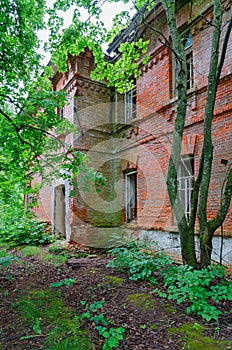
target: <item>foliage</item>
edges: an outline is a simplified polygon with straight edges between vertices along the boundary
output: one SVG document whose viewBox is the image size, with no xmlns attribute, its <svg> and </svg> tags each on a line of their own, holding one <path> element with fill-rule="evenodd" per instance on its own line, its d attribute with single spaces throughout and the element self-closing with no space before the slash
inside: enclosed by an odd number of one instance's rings
<svg viewBox="0 0 232 350">
<path fill-rule="evenodd" d="M 50 284 L 50 286 L 51 288 L 56 287 L 63 287 L 61 286 L 71 287 L 76 281 L 75 277 L 74 279 L 67 278 L 69 279 L 67 279 L 61 280 L 57 282 Z"/>
<path fill-rule="evenodd" d="M 82 315 L 82 319 L 88 319 L 96 325 L 96 329 L 100 335 L 104 338 L 105 341 L 102 347 L 103 350 L 108 350 L 117 349 L 120 341 L 123 339 L 123 335 L 125 331 L 125 327 L 119 327 L 115 328 L 113 327 L 109 327 L 109 322 L 102 312 L 100 312 L 105 302 L 104 300 L 100 301 L 96 301 L 89 305 L 84 301 L 81 301 L 81 305 L 85 307 L 85 311 Z"/>
<path fill-rule="evenodd" d="M 143 244 L 139 244 L 133 241 L 122 247 L 118 247 L 113 249 L 109 251 L 115 258 L 106 266 L 112 267 L 120 271 L 128 271 L 130 275 L 130 279 L 134 281 L 139 280 L 146 280 L 153 284 L 157 284 L 155 277 L 153 276 L 155 271 L 159 271 L 160 268 L 163 267 L 172 262 L 171 258 L 164 255 L 154 254 L 148 251 L 148 247 Z"/>
<path fill-rule="evenodd" d="M 96 328 L 101 336 L 103 336 L 105 340 L 105 342 L 102 347 L 102 349 L 106 350 L 117 349 L 120 341 L 123 339 L 123 335 L 125 331 L 125 329 L 124 327 L 120 327 L 116 328 L 111 327 L 108 329 L 105 327 L 101 326 L 97 326 Z"/>
<path fill-rule="evenodd" d="M 8 242 L 12 245 L 32 245 L 36 246 L 49 244 L 49 243 L 53 242 L 56 238 L 52 235 L 47 232 L 47 224 L 39 222 L 35 219 L 29 214 L 24 216 L 18 215 L 11 220 L 5 228 L 5 229 L 1 231 L 1 239 Z"/>
<path fill-rule="evenodd" d="M 217 321 L 219 316 L 222 312 L 214 305 L 212 305 L 224 300 L 232 300 L 232 283 L 230 283 L 224 279 L 224 272 L 225 268 L 217 265 L 199 270 L 194 269 L 188 266 L 170 267 L 162 272 L 164 280 L 163 281 L 164 285 L 167 289 L 167 296 L 169 300 L 173 299 L 179 303 L 187 302 L 191 305 L 186 308 L 186 312 L 189 313 L 193 312 L 199 315 L 208 322 L 213 319 Z"/>
<path fill-rule="evenodd" d="M 229 283 L 224 277 L 225 268 L 218 265 L 199 270 L 193 268 L 186 265 L 180 266 L 171 265 L 171 259 L 160 257 L 148 252 L 140 251 L 137 245 L 133 243 L 126 247 L 115 248 L 111 251 L 115 258 L 107 265 L 121 271 L 128 272 L 131 280 L 146 280 L 154 284 L 158 283 L 154 278 L 154 272 L 159 273 L 159 277 L 162 278 L 164 289 L 157 288 L 153 291 L 161 297 L 167 298 L 170 300 L 174 300 L 180 303 L 188 302 L 189 305 L 186 309 L 187 314 L 193 312 L 208 321 L 213 319 L 217 321 L 219 316 L 222 312 L 215 305 L 224 300 L 232 300 L 232 283 Z"/>
<path fill-rule="evenodd" d="M 11 262 L 12 260 L 16 261 L 14 260 L 18 260 L 17 257 L 16 257 L 9 255 L 5 255 L 7 256 L 0 257 L 0 264 L 3 268 L 8 266 Z"/>
</svg>

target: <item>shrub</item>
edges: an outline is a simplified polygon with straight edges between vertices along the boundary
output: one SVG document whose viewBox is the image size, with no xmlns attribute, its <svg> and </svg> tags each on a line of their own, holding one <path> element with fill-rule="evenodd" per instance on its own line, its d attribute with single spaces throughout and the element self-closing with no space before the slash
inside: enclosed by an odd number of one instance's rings
<svg viewBox="0 0 232 350">
<path fill-rule="evenodd" d="M 1 239 L 14 245 L 32 245 L 34 246 L 45 245 L 53 242 L 57 238 L 53 235 L 49 234 L 47 226 L 47 223 L 43 223 L 39 222 L 29 214 L 15 218 L 9 222 L 9 223 L 1 233 Z"/>
</svg>

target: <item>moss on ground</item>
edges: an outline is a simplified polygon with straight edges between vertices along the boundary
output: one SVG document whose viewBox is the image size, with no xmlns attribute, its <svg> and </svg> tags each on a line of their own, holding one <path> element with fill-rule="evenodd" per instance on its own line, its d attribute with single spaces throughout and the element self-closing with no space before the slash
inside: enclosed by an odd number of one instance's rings
<svg viewBox="0 0 232 350">
<path fill-rule="evenodd" d="M 210 338 L 204 335 L 204 327 L 196 323 L 186 323 L 177 328 L 171 327 L 168 329 L 168 333 L 173 334 L 180 334 L 185 342 L 184 349 L 187 350 L 204 350 L 208 349 L 213 350 L 222 350 L 231 349 L 232 343 L 225 340 L 218 340 Z"/>
<path fill-rule="evenodd" d="M 24 257 L 33 256 L 33 255 L 37 256 L 41 256 L 43 253 L 43 252 L 42 248 L 35 246 L 25 246 L 23 247 L 18 247 L 18 249 L 22 254 Z"/>
<path fill-rule="evenodd" d="M 151 298 L 151 296 L 150 294 L 142 293 L 134 293 L 136 294 L 131 294 L 127 296 L 126 301 L 133 304 L 137 307 L 141 309 L 142 310 L 146 310 L 150 309 L 154 307 L 154 302 Z"/>
<path fill-rule="evenodd" d="M 50 264 L 56 266 L 58 266 L 66 263 L 67 259 L 67 257 L 60 255 L 58 255 L 47 253 L 46 252 L 43 248 L 35 246 L 25 246 L 23 247 L 19 247 L 18 250 L 22 253 L 23 257 L 36 256 L 38 256 L 42 261 L 42 262 Z"/>
<path fill-rule="evenodd" d="M 48 263 L 52 265 L 57 266 L 64 264 L 67 262 L 67 257 L 58 255 L 49 254 L 45 254 L 43 255 L 42 256 L 42 261 Z"/>
<path fill-rule="evenodd" d="M 166 314 L 168 315 L 175 314 L 177 312 L 175 308 L 174 309 L 173 305 L 165 301 L 166 302 L 162 302 L 162 305 Z"/>
<path fill-rule="evenodd" d="M 105 276 L 104 279 L 111 285 L 118 285 L 118 286 L 123 284 L 125 280 L 126 279 L 114 276 Z"/>
<path fill-rule="evenodd" d="M 18 313 L 25 321 L 28 328 L 28 334 L 34 336 L 42 335 L 45 336 L 44 346 L 41 348 L 48 350 L 58 350 L 81 349 L 89 350 L 95 348 L 87 332 L 80 328 L 80 320 L 78 316 L 74 314 L 73 310 L 65 306 L 62 300 L 59 292 L 52 292 L 48 290 L 33 290 L 21 298 L 15 305 L 15 307 Z"/>
</svg>

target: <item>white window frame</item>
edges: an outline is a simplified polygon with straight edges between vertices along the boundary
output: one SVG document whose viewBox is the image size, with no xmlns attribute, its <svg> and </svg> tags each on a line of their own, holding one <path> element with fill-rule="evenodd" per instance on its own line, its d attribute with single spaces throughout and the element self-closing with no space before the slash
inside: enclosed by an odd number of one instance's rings
<svg viewBox="0 0 232 350">
<path fill-rule="evenodd" d="M 124 93 L 124 118 L 125 122 L 127 122 L 135 118 L 136 118 L 136 86 Z"/>
<path fill-rule="evenodd" d="M 127 173 L 125 173 L 125 204 L 126 218 L 126 222 L 130 222 L 136 218 L 137 216 L 137 172 L 138 171 L 134 170 Z M 132 187 L 132 175 L 133 177 L 134 184 Z M 132 210 L 134 210 L 134 212 L 132 215 Z"/>
<path fill-rule="evenodd" d="M 185 42 L 185 52 L 186 56 L 187 72 L 187 90 L 192 89 L 194 86 L 194 79 L 193 58 L 192 38 L 192 34 L 191 31 L 186 32 L 188 33 L 183 34 L 183 39 Z M 180 67 L 180 63 L 173 53 L 173 85 L 172 87 L 173 91 L 173 95 L 176 96 L 177 84 L 177 77 Z"/>
<path fill-rule="evenodd" d="M 179 163 L 177 178 L 178 190 L 178 194 L 181 201 L 183 205 L 184 212 L 187 219 L 188 220 L 189 220 L 191 209 L 192 194 L 194 181 L 194 160 L 193 156 L 182 156 L 180 160 L 180 165 Z"/>
</svg>

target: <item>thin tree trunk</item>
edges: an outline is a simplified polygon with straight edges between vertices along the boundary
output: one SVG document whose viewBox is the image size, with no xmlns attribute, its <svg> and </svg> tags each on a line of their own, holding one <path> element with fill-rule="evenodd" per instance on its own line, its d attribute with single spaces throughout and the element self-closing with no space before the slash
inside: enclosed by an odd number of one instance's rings
<svg viewBox="0 0 232 350">
<path fill-rule="evenodd" d="M 169 163 L 167 179 L 167 188 L 171 204 L 178 226 L 180 236 L 182 260 L 184 264 L 196 266 L 196 261 L 194 237 L 194 233 L 189 228 L 187 220 L 184 213 L 183 206 L 178 195 L 177 178 L 177 174 L 181 153 L 182 138 L 184 129 L 187 105 L 187 73 L 186 56 L 183 43 L 177 27 L 175 13 L 175 0 L 168 0 L 170 1 L 163 0 L 162 2 L 167 16 L 167 20 L 172 40 L 172 49 L 180 63 L 180 70 L 177 79 L 177 92 L 178 98 L 177 113 L 175 121 L 171 153 Z"/>
</svg>

